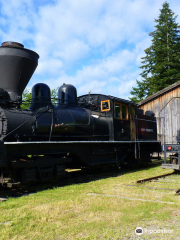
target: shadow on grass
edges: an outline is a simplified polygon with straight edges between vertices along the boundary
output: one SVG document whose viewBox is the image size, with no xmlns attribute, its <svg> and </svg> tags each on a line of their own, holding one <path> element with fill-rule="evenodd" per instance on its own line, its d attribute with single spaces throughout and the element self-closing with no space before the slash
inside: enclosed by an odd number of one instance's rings
<svg viewBox="0 0 180 240">
<path fill-rule="evenodd" d="M 116 166 L 108 166 L 99 168 L 78 170 L 70 171 L 67 170 L 64 176 L 59 179 L 55 181 L 47 182 L 26 186 L 24 186 L 18 189 L 9 190 L 8 189 L 7 194 L 5 190 L 2 196 L 2 193 L 0 196 L 1 197 L 19 197 L 24 196 L 48 189 L 52 189 L 55 187 L 61 187 L 70 185 L 75 184 L 79 184 L 86 183 L 103 179 L 120 176 L 131 173 L 150 169 L 159 166 L 163 163 L 163 160 L 154 160 L 150 163 L 145 165 L 135 165 L 131 166 L 127 165 L 122 166 L 120 169 Z"/>
<path fill-rule="evenodd" d="M 104 167 L 91 169 L 85 170 L 87 169 L 77 171 L 69 172 L 67 172 L 66 176 L 58 182 L 59 186 L 64 186 L 72 184 L 86 183 L 92 181 L 109 178 L 111 177 L 115 177 L 135 172 L 139 172 L 145 170 L 147 170 L 153 168 L 157 166 L 161 166 L 163 162 L 163 160 L 153 160 L 152 163 L 151 163 L 144 165 L 130 165 L 132 166 L 127 165 L 123 165 L 120 169 L 116 166 L 108 166 Z"/>
</svg>

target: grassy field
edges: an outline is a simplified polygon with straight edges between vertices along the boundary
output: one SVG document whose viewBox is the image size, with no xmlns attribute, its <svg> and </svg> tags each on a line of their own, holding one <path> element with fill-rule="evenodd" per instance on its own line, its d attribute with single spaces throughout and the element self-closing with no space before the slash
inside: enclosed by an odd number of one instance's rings
<svg viewBox="0 0 180 240">
<path fill-rule="evenodd" d="M 163 169 L 159 166 L 126 172 L 119 171 L 110 177 L 86 183 L 76 184 L 46 190 L 30 195 L 17 198 L 10 198 L 6 201 L 0 203 L 0 239 L 3 240 L 11 239 L 15 240 L 26 239 L 98 239 L 180 239 L 180 231 L 179 227 L 180 221 L 180 196 L 174 195 L 173 191 L 164 190 L 160 188 L 180 188 L 180 175 L 173 175 L 173 178 L 177 178 L 177 183 L 179 180 L 179 185 L 165 182 L 158 185 L 159 189 L 150 189 L 158 183 L 152 182 L 134 186 L 136 180 L 147 177 L 167 173 L 173 171 Z M 142 226 L 144 233 L 140 236 L 136 236 L 135 229 Z"/>
</svg>

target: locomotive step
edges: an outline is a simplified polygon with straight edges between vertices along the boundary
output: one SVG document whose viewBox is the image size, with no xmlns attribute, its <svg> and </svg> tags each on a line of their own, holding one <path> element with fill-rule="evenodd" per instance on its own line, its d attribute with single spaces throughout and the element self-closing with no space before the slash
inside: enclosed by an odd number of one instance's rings
<svg viewBox="0 0 180 240">
<path fill-rule="evenodd" d="M 176 164 L 162 164 L 162 168 L 165 169 L 171 169 L 180 170 L 180 165 Z"/>
</svg>

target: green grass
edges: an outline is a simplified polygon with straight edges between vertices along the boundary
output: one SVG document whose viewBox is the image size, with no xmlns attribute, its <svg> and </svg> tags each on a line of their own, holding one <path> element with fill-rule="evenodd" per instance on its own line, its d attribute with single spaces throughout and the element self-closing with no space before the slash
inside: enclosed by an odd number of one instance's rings
<svg viewBox="0 0 180 240">
<path fill-rule="evenodd" d="M 5 202 L 0 203 L 0 239 L 4 240 L 11 239 L 15 240 L 26 239 L 128 239 L 129 236 L 136 240 L 135 228 L 139 226 L 143 228 L 152 229 L 161 229 L 173 230 L 173 234 L 153 234 L 141 235 L 141 239 L 151 239 L 152 235 L 156 239 L 175 239 L 175 237 L 180 237 L 180 232 L 179 228 L 180 218 L 179 210 L 180 204 L 180 196 L 175 196 L 173 191 L 153 190 L 143 188 L 143 186 L 154 186 L 158 183 L 153 182 L 142 184 L 137 187 L 131 187 L 126 184 L 135 184 L 135 180 L 161 174 L 170 172 L 173 170 L 166 170 L 159 167 L 153 167 L 148 169 L 129 172 L 120 172 L 111 177 L 87 183 L 77 184 L 41 191 L 35 194 L 14 199 L 10 198 Z M 159 187 L 167 187 L 167 183 L 160 183 Z M 173 202 L 173 204 L 163 203 L 157 201 Z M 88 193 L 95 193 L 98 195 L 88 195 Z M 171 184 L 171 188 L 179 188 Z M 135 199 L 142 199 L 146 201 L 140 201 Z M 136 200 L 131 200 L 127 198 L 133 198 Z M 180 176 L 177 177 L 180 183 Z"/>
</svg>

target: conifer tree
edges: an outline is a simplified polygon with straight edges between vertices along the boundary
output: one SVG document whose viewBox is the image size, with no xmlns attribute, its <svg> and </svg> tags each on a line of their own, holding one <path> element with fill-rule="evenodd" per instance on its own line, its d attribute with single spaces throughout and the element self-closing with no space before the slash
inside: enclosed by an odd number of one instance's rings
<svg viewBox="0 0 180 240">
<path fill-rule="evenodd" d="M 165 2 L 160 12 L 159 18 L 154 20 L 156 23 L 155 30 L 149 34 L 152 38 L 152 45 L 148 48 L 145 51 L 146 56 L 142 58 L 142 65 L 140 68 L 143 70 L 141 74 L 142 80 L 140 81 L 137 80 L 137 87 L 133 87 L 132 91 L 130 92 L 133 97 L 129 99 L 135 102 L 140 101 L 147 97 L 180 80 L 180 45 L 179 26 L 176 22 L 176 18 L 177 18 L 169 7 L 169 3 Z"/>
</svg>

